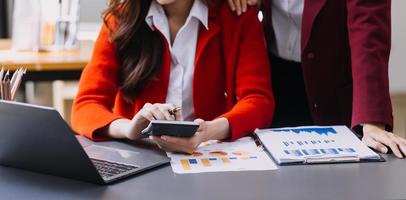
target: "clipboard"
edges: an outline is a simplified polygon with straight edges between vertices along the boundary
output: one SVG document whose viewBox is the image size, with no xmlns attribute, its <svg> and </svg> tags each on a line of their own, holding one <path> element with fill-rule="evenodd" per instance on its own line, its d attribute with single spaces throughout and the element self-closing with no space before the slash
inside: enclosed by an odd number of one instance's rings
<svg viewBox="0 0 406 200">
<path fill-rule="evenodd" d="M 299 161 L 295 162 L 288 162 L 280 163 L 276 162 L 276 160 L 272 155 L 266 148 L 262 147 L 263 149 L 267 154 L 270 157 L 280 166 L 285 166 L 304 165 L 310 165 L 329 164 L 337 164 L 356 163 L 360 163 L 379 162 L 386 162 L 386 160 L 380 155 L 379 154 L 379 159 L 361 159 L 358 157 L 354 158 L 354 157 L 346 159 L 346 158 L 339 157 L 335 158 L 320 160 L 308 160 L 304 162 Z"/>
<path fill-rule="evenodd" d="M 352 141 L 352 143 L 348 144 L 348 148 L 354 148 L 359 147 L 362 153 L 362 157 L 354 150 L 354 152 L 344 153 L 345 149 L 341 148 L 337 148 L 343 151 L 342 153 L 337 150 L 337 154 L 326 152 L 331 149 L 325 149 L 325 153 L 320 152 L 316 155 L 304 155 L 306 154 L 311 154 L 304 149 L 312 145 L 313 151 L 322 150 L 325 145 L 317 143 L 310 145 L 302 144 L 303 148 L 298 150 L 294 150 L 286 148 L 283 151 L 288 153 L 296 151 L 301 151 L 301 155 L 294 155 L 282 157 L 278 151 L 275 151 L 276 141 L 278 140 L 268 141 L 264 141 L 265 136 L 261 138 L 258 134 L 262 130 L 256 130 L 253 136 L 258 145 L 280 166 L 297 165 L 329 164 L 350 163 L 379 162 L 385 162 L 385 159 L 380 155 L 376 153 L 360 141 L 351 131 L 351 130 L 344 126 L 320 127 L 313 126 L 311 127 L 301 127 L 287 128 L 285 129 L 300 130 L 314 130 L 318 129 L 323 130 L 335 130 L 337 135 L 344 134 L 339 137 L 334 137 L 338 140 L 341 137 L 347 141 Z M 315 140 L 319 141 L 318 135 L 314 135 Z M 328 135 L 325 131 L 322 135 L 326 136 Z M 299 131 L 294 133 L 299 135 Z M 336 129 L 337 129 L 341 132 L 339 134 Z M 270 131 L 273 129 L 266 129 Z M 269 145 L 273 143 L 272 147 Z M 283 128 L 278 130 L 284 130 Z M 300 145 L 303 142 L 299 142 Z M 296 144 L 292 144 L 293 147 Z"/>
</svg>

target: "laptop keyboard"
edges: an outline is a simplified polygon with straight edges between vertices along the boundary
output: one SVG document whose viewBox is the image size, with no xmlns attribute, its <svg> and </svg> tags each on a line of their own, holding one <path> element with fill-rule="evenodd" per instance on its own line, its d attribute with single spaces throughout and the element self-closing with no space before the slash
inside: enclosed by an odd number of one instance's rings
<svg viewBox="0 0 406 200">
<path fill-rule="evenodd" d="M 114 162 L 104 161 L 106 160 L 91 159 L 91 160 L 96 168 L 104 179 L 109 178 L 116 175 L 123 174 L 123 173 L 139 168 L 136 166 L 128 165 Z"/>
</svg>

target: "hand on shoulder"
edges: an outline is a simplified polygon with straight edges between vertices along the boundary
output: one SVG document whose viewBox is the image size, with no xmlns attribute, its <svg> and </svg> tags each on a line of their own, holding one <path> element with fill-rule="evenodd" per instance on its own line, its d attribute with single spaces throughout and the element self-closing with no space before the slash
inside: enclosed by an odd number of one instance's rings
<svg viewBox="0 0 406 200">
<path fill-rule="evenodd" d="M 232 11 L 233 11 L 237 13 L 237 15 L 241 15 L 241 14 L 246 12 L 248 6 L 259 6 L 261 4 L 261 0 L 227 0 L 230 7 Z"/>
</svg>

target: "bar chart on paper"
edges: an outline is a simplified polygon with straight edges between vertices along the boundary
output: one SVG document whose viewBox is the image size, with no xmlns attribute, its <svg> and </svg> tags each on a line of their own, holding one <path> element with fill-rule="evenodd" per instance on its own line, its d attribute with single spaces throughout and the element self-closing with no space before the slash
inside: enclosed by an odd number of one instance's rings
<svg viewBox="0 0 406 200">
<path fill-rule="evenodd" d="M 287 155 L 292 155 L 301 157 L 302 156 L 307 156 L 329 154 L 333 155 L 346 154 L 356 154 L 356 150 L 353 148 L 345 148 L 341 147 L 331 148 L 338 145 L 335 139 L 330 139 L 335 136 L 329 137 L 329 134 L 336 136 L 337 132 L 334 128 L 318 127 L 320 128 L 315 127 L 311 128 L 307 128 L 287 129 L 276 129 L 272 131 L 279 133 L 288 133 L 286 134 L 292 133 L 297 136 L 297 135 L 301 134 L 304 136 L 303 140 L 297 140 L 297 138 L 290 140 L 285 140 L 281 141 L 285 148 L 289 147 L 293 147 L 293 149 L 285 149 L 284 152 Z M 325 148 L 306 148 L 309 146 L 325 146 Z M 310 134 L 316 134 L 324 138 L 314 139 L 315 138 Z M 312 137 L 312 139 L 308 139 L 308 137 Z"/>
<path fill-rule="evenodd" d="M 319 127 L 314 126 L 312 127 L 282 128 L 278 129 L 257 130 L 256 133 L 262 142 L 270 152 L 279 165 L 284 162 L 299 162 L 309 158 L 337 157 L 353 157 L 362 159 L 377 158 L 380 157 L 365 145 L 345 126 Z"/>
<path fill-rule="evenodd" d="M 169 153 L 167 154 L 171 159 L 171 164 L 172 168 L 175 173 L 196 173 L 209 172 L 232 171 L 268 170 L 277 169 L 276 165 L 273 162 L 266 154 L 266 153 L 259 149 L 252 138 L 246 137 L 231 143 L 229 142 L 222 142 L 214 140 L 206 142 L 200 145 L 196 152 L 190 155 Z"/>
</svg>

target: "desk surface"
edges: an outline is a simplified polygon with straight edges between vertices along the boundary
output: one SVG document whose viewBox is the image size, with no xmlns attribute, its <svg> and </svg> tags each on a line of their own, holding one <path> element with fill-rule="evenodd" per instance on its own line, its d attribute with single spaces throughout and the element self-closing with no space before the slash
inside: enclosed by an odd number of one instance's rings
<svg viewBox="0 0 406 200">
<path fill-rule="evenodd" d="M 180 200 L 184 199 L 205 200 L 209 199 L 216 200 L 222 199 L 239 200 L 253 199 L 257 200 L 282 199 L 307 199 L 311 200 L 324 199 L 342 199 L 406 199 L 406 161 L 392 158 L 394 157 L 384 155 L 388 162 L 378 163 L 344 164 L 303 166 L 285 166 L 273 171 L 249 172 L 205 173 L 201 174 L 179 175 L 172 172 L 170 164 L 108 186 L 100 186 L 72 180 L 33 173 L 4 167 L 0 167 L 0 194 L 2 199 L 144 199 L 175 199 Z M 111 145 L 119 148 L 131 150 L 130 146 L 117 142 L 102 142 L 101 145 Z"/>
<path fill-rule="evenodd" d="M 15 52 L 10 50 L 11 46 L 11 40 L 0 40 L 0 66 L 5 66 L 7 69 L 14 70 L 20 67 L 24 67 L 28 69 L 28 71 L 53 71 L 76 70 L 82 70 L 86 65 L 90 58 L 92 51 L 93 43 L 89 41 L 85 41 L 81 43 L 79 50 L 66 51 L 54 52 L 31 52 L 27 51 L 23 52 Z"/>
</svg>

